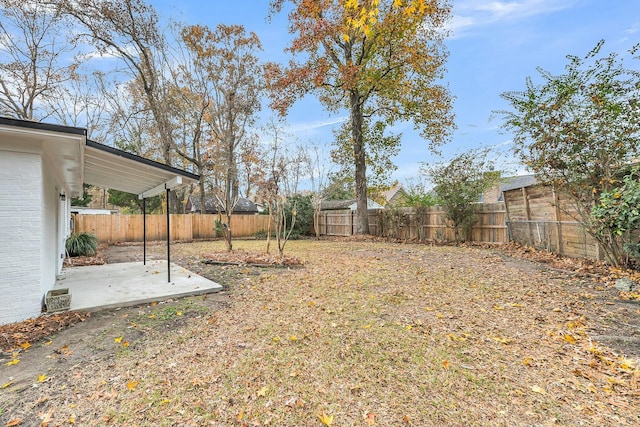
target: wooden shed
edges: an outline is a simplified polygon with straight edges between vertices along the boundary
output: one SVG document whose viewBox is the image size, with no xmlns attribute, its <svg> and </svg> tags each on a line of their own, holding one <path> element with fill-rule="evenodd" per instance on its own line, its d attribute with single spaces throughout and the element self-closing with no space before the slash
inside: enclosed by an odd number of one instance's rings
<svg viewBox="0 0 640 427">
<path fill-rule="evenodd" d="M 534 181 L 524 185 L 508 187 L 503 190 L 503 196 L 507 213 L 507 226 L 510 240 L 571 257 L 602 259 L 602 255 L 598 245 L 584 229 L 578 221 L 579 216 L 568 198 L 551 186 L 540 184 Z"/>
</svg>

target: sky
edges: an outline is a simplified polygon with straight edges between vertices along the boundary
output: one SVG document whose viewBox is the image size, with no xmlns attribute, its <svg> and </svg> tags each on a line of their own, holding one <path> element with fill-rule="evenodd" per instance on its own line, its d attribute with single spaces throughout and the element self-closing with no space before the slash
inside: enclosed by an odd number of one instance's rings
<svg viewBox="0 0 640 427">
<path fill-rule="evenodd" d="M 508 109 L 508 105 L 499 95 L 504 92 L 524 90 L 526 78 L 530 76 L 534 82 L 541 82 L 537 66 L 554 74 L 563 73 L 567 55 L 585 56 L 602 38 L 606 41 L 604 51 L 623 53 L 640 41 L 640 0 L 528 0 L 508 1 L 452 0 L 453 16 L 449 26 L 451 34 L 445 41 L 449 54 L 444 81 L 454 98 L 454 111 L 457 128 L 449 142 L 441 148 L 441 156 L 429 152 L 427 142 L 408 124 L 399 125 L 393 130 L 402 132 L 402 149 L 394 161 L 399 167 L 392 177 L 403 184 L 419 175 L 421 164 L 446 161 L 469 149 L 492 147 L 497 167 L 510 175 L 527 173 L 510 152 L 511 136 L 501 128 L 502 118 L 496 111 Z M 180 2 L 169 0 L 150 0 L 160 15 L 189 24 L 202 24 L 213 28 L 220 23 L 242 25 L 259 36 L 263 45 L 263 59 L 285 63 L 289 58 L 283 51 L 291 39 L 285 14 L 278 15 L 270 21 L 266 20 L 269 0 L 216 0 L 212 1 L 184 0 Z M 346 114 L 328 114 L 312 95 L 294 104 L 289 113 L 286 130 L 293 144 L 312 142 L 328 146 L 334 138 L 331 129 L 346 119 Z"/>
</svg>

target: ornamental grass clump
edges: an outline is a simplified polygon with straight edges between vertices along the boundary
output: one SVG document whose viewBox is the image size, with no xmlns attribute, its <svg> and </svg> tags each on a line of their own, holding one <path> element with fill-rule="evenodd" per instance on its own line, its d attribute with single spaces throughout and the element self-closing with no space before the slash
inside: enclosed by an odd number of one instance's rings
<svg viewBox="0 0 640 427">
<path fill-rule="evenodd" d="M 97 255 L 97 249 L 98 241 L 97 237 L 93 234 L 85 232 L 81 232 L 79 233 L 73 233 L 66 241 L 65 247 L 68 257 L 86 256 L 89 257 Z"/>
</svg>

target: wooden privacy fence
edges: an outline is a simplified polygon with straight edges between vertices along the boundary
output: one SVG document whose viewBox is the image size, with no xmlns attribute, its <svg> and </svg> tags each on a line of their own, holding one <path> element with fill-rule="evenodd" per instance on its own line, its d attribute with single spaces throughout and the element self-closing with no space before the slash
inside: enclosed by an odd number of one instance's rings
<svg viewBox="0 0 640 427">
<path fill-rule="evenodd" d="M 143 215 L 75 215 L 74 220 L 74 232 L 87 232 L 95 234 L 100 242 L 112 243 L 117 242 L 134 242 L 143 240 Z M 187 241 L 198 239 L 211 239 L 219 236 L 216 232 L 215 223 L 219 216 L 208 214 L 172 214 L 170 218 L 171 240 Z M 232 215 L 231 220 L 231 228 L 233 237 L 247 237 L 261 231 L 266 231 L 270 220 L 269 215 Z M 146 215 L 146 237 L 148 241 L 165 240 L 167 236 L 166 215 Z"/>
<path fill-rule="evenodd" d="M 424 208 L 403 208 L 379 210 L 369 210 L 369 221 L 370 233 L 377 236 L 424 241 L 455 241 L 454 230 L 446 220 L 444 210 L 439 206 Z M 472 241 L 486 243 L 507 243 L 506 209 L 503 203 L 494 203 L 492 204 L 478 204 L 477 214 L 478 220 L 472 230 Z M 343 236 L 353 235 L 357 224 L 357 217 L 354 211 L 346 210 L 322 211 L 319 222 L 320 234 L 324 235 Z"/>
<path fill-rule="evenodd" d="M 576 220 L 577 214 L 568 199 L 551 187 L 542 185 L 537 185 L 504 191 L 505 206 L 508 213 L 508 219 L 507 223 L 510 239 L 516 242 L 529 245 L 536 248 L 546 250 L 566 256 L 580 258 L 588 258 L 601 260 L 603 256 L 599 246 Z"/>
</svg>

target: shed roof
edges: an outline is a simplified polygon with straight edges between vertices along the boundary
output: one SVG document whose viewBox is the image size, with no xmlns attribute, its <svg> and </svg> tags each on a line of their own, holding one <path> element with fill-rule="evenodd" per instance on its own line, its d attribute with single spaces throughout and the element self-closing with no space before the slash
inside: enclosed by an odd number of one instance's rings
<svg viewBox="0 0 640 427">
<path fill-rule="evenodd" d="M 505 178 L 502 184 L 500 189 L 502 192 L 520 188 L 526 187 L 537 184 L 538 182 L 534 174 L 528 175 L 523 175 Z"/>
</svg>

